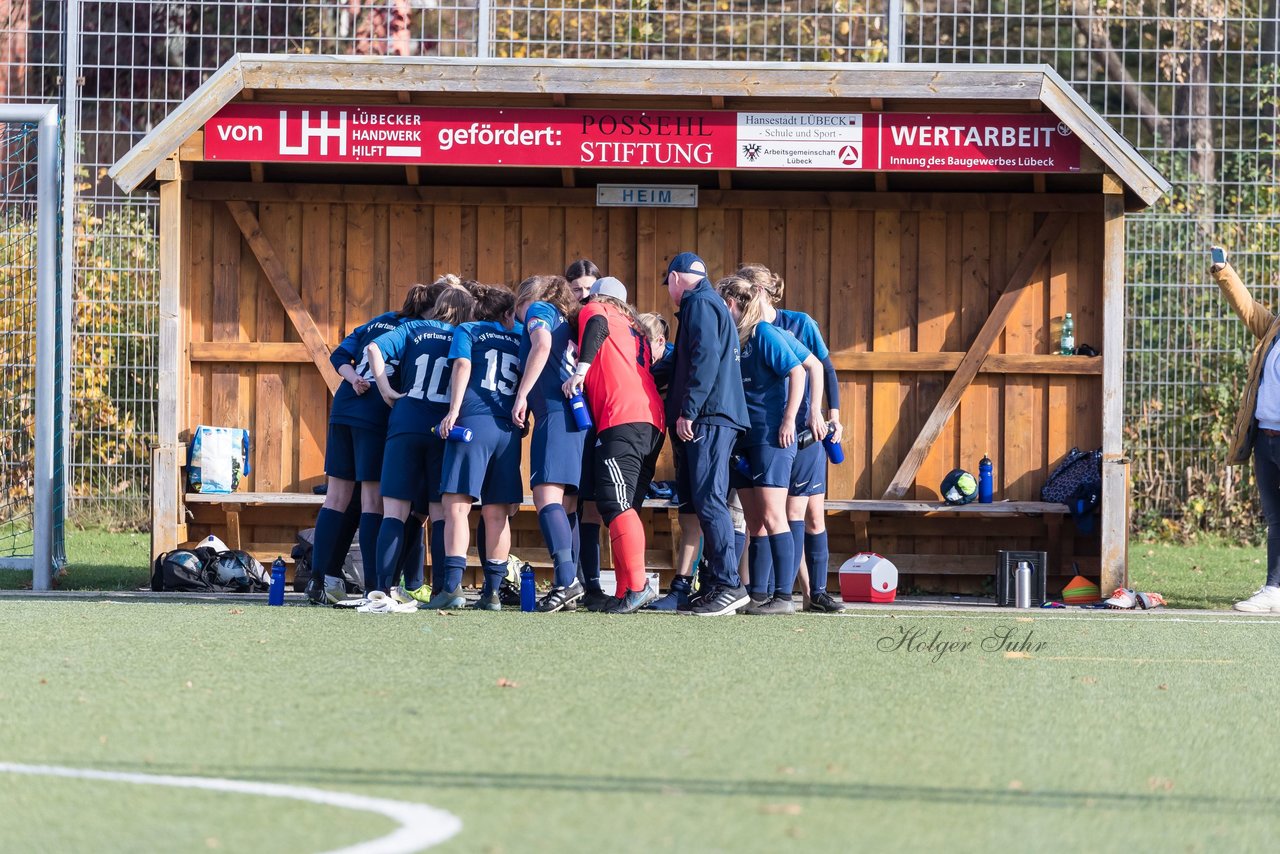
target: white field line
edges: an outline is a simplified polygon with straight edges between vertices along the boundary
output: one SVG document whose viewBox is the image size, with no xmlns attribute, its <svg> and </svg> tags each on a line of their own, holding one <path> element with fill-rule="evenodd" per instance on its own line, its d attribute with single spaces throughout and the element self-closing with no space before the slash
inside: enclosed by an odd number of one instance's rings
<svg viewBox="0 0 1280 854">
<path fill-rule="evenodd" d="M 923 620 L 944 619 L 971 620 L 1034 621 L 1089 621 L 1163 623 L 1192 623 L 1225 624 L 1280 627 L 1280 619 L 1242 615 L 1236 618 L 1205 618 L 1164 616 L 1170 612 L 1146 613 L 1142 616 L 1129 616 L 1113 611 L 1102 611 L 1092 614 L 1084 613 L 1075 615 L 1055 613 L 1055 609 L 1016 610 L 1012 609 L 988 609 L 971 613 L 940 613 L 925 609 L 915 609 L 875 613 L 847 610 L 835 616 L 847 618 L 894 619 L 904 620 L 917 619 Z"/>
<path fill-rule="evenodd" d="M 197 789 L 291 799 L 347 809 L 381 814 L 399 823 L 400 827 L 386 836 L 333 851 L 328 854 L 411 854 L 433 846 L 455 836 L 461 829 L 462 821 L 452 814 L 427 805 L 299 786 L 228 779 L 128 773 L 43 765 L 31 765 L 0 762 L 0 773 L 57 777 Z"/>
</svg>

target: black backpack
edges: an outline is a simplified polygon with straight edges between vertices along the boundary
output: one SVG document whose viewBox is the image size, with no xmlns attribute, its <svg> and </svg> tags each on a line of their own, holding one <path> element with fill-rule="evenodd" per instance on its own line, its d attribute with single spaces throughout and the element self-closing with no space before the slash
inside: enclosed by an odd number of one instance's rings
<svg viewBox="0 0 1280 854">
<path fill-rule="evenodd" d="M 1074 497 L 1085 494 L 1091 491 L 1101 493 L 1102 471 L 1101 466 L 1102 454 L 1101 449 L 1089 452 L 1082 452 L 1077 448 L 1073 448 L 1049 476 L 1041 491 L 1041 500 L 1045 502 L 1071 504 Z"/>
<path fill-rule="evenodd" d="M 213 548 L 200 547 L 192 550 L 180 549 L 162 554 L 153 563 L 151 589 L 157 592 L 185 592 L 208 593 L 233 592 L 237 593 L 262 592 L 265 588 L 260 579 L 253 579 L 243 576 L 225 581 L 220 579 L 218 560 L 233 559 L 237 564 L 244 563 L 240 553 L 229 551 L 220 553 Z"/>
</svg>

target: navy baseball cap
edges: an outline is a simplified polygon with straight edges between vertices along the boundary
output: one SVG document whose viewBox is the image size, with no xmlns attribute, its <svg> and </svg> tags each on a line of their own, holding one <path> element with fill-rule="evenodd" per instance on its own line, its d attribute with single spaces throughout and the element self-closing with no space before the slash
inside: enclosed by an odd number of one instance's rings
<svg viewBox="0 0 1280 854">
<path fill-rule="evenodd" d="M 672 258 L 667 268 L 666 279 L 672 273 L 688 273 L 707 276 L 707 268 L 705 262 L 698 256 L 691 252 L 681 252 Z"/>
</svg>

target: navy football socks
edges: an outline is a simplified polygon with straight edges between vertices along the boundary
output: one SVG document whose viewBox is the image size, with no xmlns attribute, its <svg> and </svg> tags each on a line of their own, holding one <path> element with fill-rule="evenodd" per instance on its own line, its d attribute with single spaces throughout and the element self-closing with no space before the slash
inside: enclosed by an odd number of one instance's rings
<svg viewBox="0 0 1280 854">
<path fill-rule="evenodd" d="M 359 521 L 359 545 L 361 554 L 362 564 L 367 589 L 377 589 L 378 577 L 377 573 L 378 561 L 377 551 L 378 537 L 383 515 L 374 513 L 361 513 Z"/>
<path fill-rule="evenodd" d="M 506 560 L 487 560 L 483 561 L 484 582 L 481 594 L 481 598 L 492 596 L 497 594 L 506 575 Z"/>
<path fill-rule="evenodd" d="M 345 512 L 322 507 L 317 515 L 312 554 L 312 576 L 322 580 L 327 573 L 331 573 L 330 567 L 334 562 L 334 553 L 338 548 L 338 542 L 344 528 Z"/>
<path fill-rule="evenodd" d="M 800 564 L 806 553 L 804 550 L 805 536 L 805 524 L 802 519 L 801 521 L 789 521 L 790 534 L 792 541 L 792 563 L 794 566 L 794 572 L 797 576 Z"/>
<path fill-rule="evenodd" d="M 397 569 L 403 572 L 403 586 L 408 591 L 414 591 L 424 584 L 424 566 L 423 519 L 411 513 L 405 521 L 400 558 Z"/>
<path fill-rule="evenodd" d="M 568 516 L 563 506 L 559 502 L 543 507 L 538 513 L 538 519 L 554 568 L 555 577 L 554 584 L 558 587 L 568 587 L 572 584 L 576 575 L 572 549 L 572 533 Z"/>
<path fill-rule="evenodd" d="M 751 537 L 749 547 L 749 578 L 748 591 L 755 599 L 763 598 L 770 595 L 775 567 L 773 567 L 773 555 L 770 537 Z"/>
<path fill-rule="evenodd" d="M 828 532 L 824 530 L 815 534 L 805 533 L 804 538 L 804 552 L 809 568 L 811 595 L 826 591 L 829 567 L 829 555 Z"/>
<path fill-rule="evenodd" d="M 450 592 L 460 587 L 466 564 L 466 556 L 449 555 L 444 558 L 444 575 L 440 592 Z"/>
<path fill-rule="evenodd" d="M 571 533 L 571 545 L 574 565 L 576 573 L 579 565 L 580 543 L 580 533 L 579 528 L 580 514 L 577 511 L 567 514 Z"/>
<path fill-rule="evenodd" d="M 772 560 L 774 572 L 774 577 L 771 585 L 770 594 L 790 598 L 793 592 L 798 566 L 793 559 L 792 546 L 793 542 L 791 532 L 776 534 L 768 536 L 768 544 Z"/>
<path fill-rule="evenodd" d="M 585 589 L 596 592 L 600 592 L 600 525 L 595 523 L 580 522 L 579 527 L 581 540 L 579 555 L 583 581 Z"/>
<path fill-rule="evenodd" d="M 432 572 L 431 579 L 432 593 L 447 589 L 443 587 L 446 569 L 445 541 L 445 524 L 444 520 L 432 521 L 430 548 Z"/>
<path fill-rule="evenodd" d="M 406 527 L 405 522 L 393 517 L 382 517 L 376 544 L 376 588 L 385 592 L 390 588 L 397 570 Z"/>
</svg>

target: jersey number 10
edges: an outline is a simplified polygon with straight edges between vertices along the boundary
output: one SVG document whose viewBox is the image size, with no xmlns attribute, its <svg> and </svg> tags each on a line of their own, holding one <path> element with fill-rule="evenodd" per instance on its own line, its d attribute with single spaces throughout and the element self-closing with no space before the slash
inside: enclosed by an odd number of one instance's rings
<svg viewBox="0 0 1280 854">
<path fill-rule="evenodd" d="M 444 357 L 437 357 L 431 366 L 431 353 L 422 353 L 414 362 L 415 371 L 413 386 L 407 391 L 407 396 L 414 399 L 423 399 L 424 395 L 430 402 L 446 404 L 450 401 L 444 373 L 448 365 L 448 359 Z"/>
</svg>

